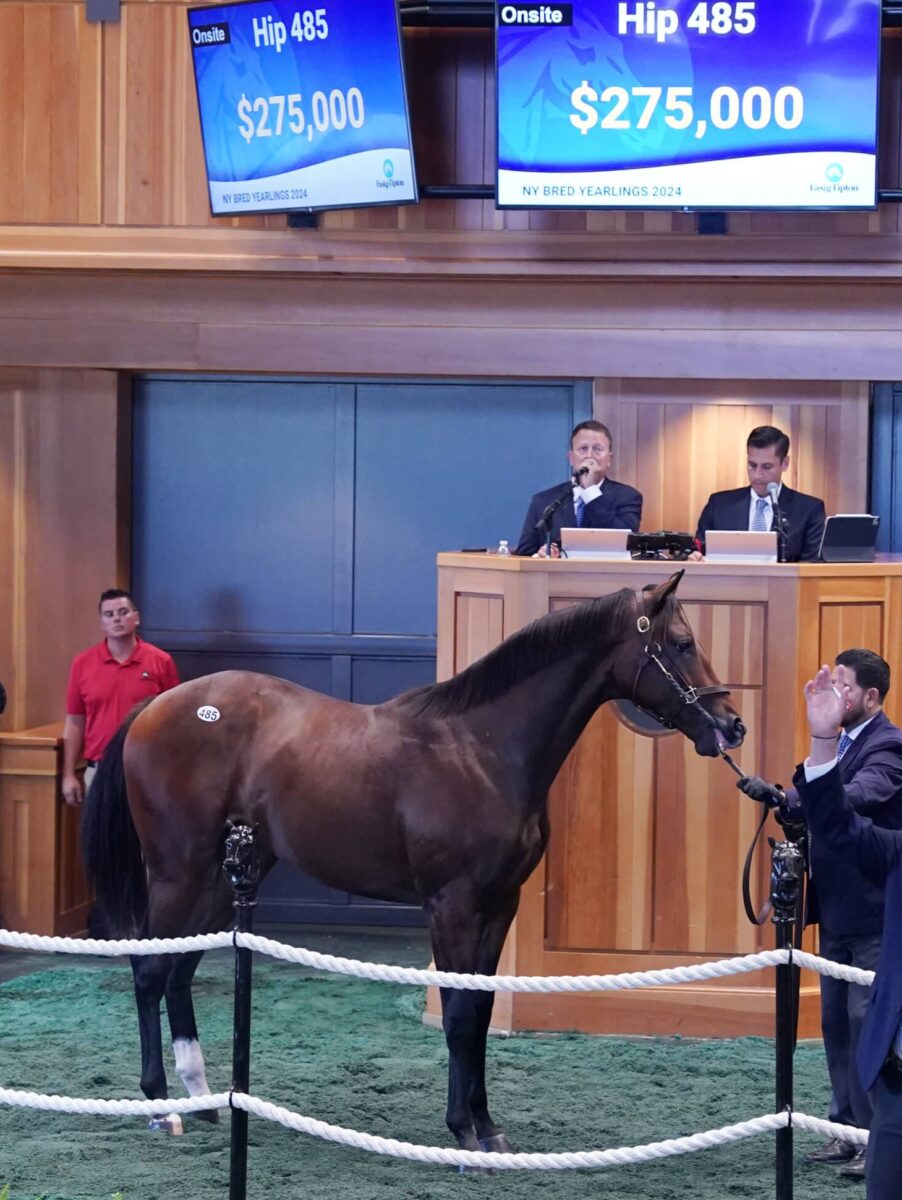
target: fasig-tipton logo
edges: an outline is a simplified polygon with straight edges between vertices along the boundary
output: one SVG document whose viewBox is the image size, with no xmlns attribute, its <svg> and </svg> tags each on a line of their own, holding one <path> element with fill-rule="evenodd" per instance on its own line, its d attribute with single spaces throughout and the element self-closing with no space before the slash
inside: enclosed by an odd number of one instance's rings
<svg viewBox="0 0 902 1200">
<path fill-rule="evenodd" d="M 499 24 L 503 26 L 543 26 L 547 27 L 562 26 L 572 26 L 573 22 L 572 12 L 573 6 L 569 3 L 500 3 L 498 11 Z"/>
<path fill-rule="evenodd" d="M 212 24 L 195 26 L 191 30 L 191 43 L 196 47 L 219 45 L 231 42 L 229 22 L 218 22 Z"/>
</svg>

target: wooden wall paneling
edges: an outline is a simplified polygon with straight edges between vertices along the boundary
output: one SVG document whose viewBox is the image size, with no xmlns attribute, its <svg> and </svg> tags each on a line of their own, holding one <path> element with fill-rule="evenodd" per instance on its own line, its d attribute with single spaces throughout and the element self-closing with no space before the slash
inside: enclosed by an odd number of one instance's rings
<svg viewBox="0 0 902 1200">
<path fill-rule="evenodd" d="M 60 799 L 58 803 L 57 856 L 56 925 L 62 936 L 73 936 L 87 926 L 87 916 L 93 897 L 83 871 L 80 837 L 82 810 L 67 805 Z"/>
<path fill-rule="evenodd" d="M 119 22 L 101 25 L 85 22 L 82 0 L 9 0 L 0 7 L 0 92 L 8 118 L 0 135 L 2 161 L 15 164 L 0 183 L 0 220 L 203 227 L 285 229 L 284 215 L 213 219 L 209 213 L 184 9 L 191 0 L 128 0 Z M 405 30 L 404 38 L 417 160 L 424 168 L 436 164 L 439 151 L 450 170 L 440 182 L 481 182 L 494 178 L 494 57 L 491 30 Z M 429 201 L 417 209 L 371 208 L 325 214 L 310 241 L 335 228 L 353 231 L 445 229 L 476 234 L 487 231 L 656 237 L 674 236 L 697 241 L 695 215 L 668 211 L 544 210 L 499 212 L 487 201 Z M 898 205 L 885 205 L 876 213 L 730 213 L 730 233 L 758 237 L 772 235 L 805 240 L 899 232 Z M 898 186 L 899 152 L 900 38 L 883 37 L 880 158 L 882 186 Z"/>
<path fill-rule="evenodd" d="M 781 290 L 743 285 L 741 298 L 714 284 L 696 290 L 731 310 L 730 322 L 711 336 L 716 352 L 710 363 L 681 324 L 707 308 L 700 299 L 688 315 L 678 301 L 689 285 L 545 280 L 533 287 L 511 277 L 470 279 L 433 269 L 432 277 L 320 276 L 305 273 L 254 276 L 237 269 L 224 276 L 234 263 L 216 259 L 216 273 L 68 271 L 0 272 L 0 364 L 330 374 L 415 374 L 531 378 L 595 378 L 597 414 L 617 425 L 615 400 L 619 396 L 625 422 L 637 419 L 631 409 L 646 404 L 691 406 L 690 431 L 706 403 L 725 411 L 716 420 L 735 420 L 737 447 L 703 442 L 695 460 L 678 461 L 694 443 L 665 447 L 659 435 L 649 446 L 617 436 L 617 473 L 629 483 L 629 455 L 653 479 L 689 475 L 701 505 L 717 479 L 721 457 L 741 483 L 748 421 L 794 402 L 827 406 L 849 403 L 841 382 L 814 383 L 799 377 L 822 370 L 826 355 L 853 380 L 865 380 L 881 367 L 881 354 L 893 359 L 891 377 L 902 375 L 902 315 L 891 288 L 863 284 L 849 311 L 832 310 L 826 298 L 838 290 L 824 282 L 810 298 L 811 306 L 791 318 L 783 314 Z M 742 341 L 753 361 L 747 381 L 689 378 L 694 373 L 712 375 L 726 346 Z M 774 355 L 766 320 L 795 321 L 793 363 Z M 862 424 L 849 430 L 855 446 L 867 444 L 865 405 L 861 400 Z M 637 325 L 656 327 L 654 356 Z M 197 240 L 186 237 L 180 252 L 190 258 Z M 726 414 L 731 405 L 747 406 L 746 417 Z M 647 378 L 651 365 L 662 374 L 657 381 Z M 856 326 L 854 334 L 840 335 L 843 324 Z M 651 470 L 652 455 L 662 456 L 662 465 Z M 699 514 L 671 514 L 687 522 Z"/>
<path fill-rule="evenodd" d="M 892 684 L 885 703 L 886 714 L 897 724 L 902 724 L 902 646 L 897 638 L 891 640 L 882 652 L 890 666 Z M 902 619 L 902 590 L 898 580 L 889 580 L 885 613 L 887 630 L 896 630 L 902 627 L 899 623 Z"/>
<path fill-rule="evenodd" d="M 457 103 L 457 59 L 463 51 L 459 33 L 444 37 L 442 30 L 414 29 L 407 32 L 403 40 L 405 70 L 415 166 L 418 180 L 421 184 L 441 185 L 458 181 L 455 173 L 455 142 L 449 130 L 444 137 L 440 133 Z M 390 210 L 407 232 L 453 228 L 454 206 L 448 201 L 422 200 L 418 204 Z M 336 228 L 340 220 L 343 228 L 359 228 L 359 213 L 349 210 L 344 213 L 324 212 L 319 219 L 324 230 Z"/>
<path fill-rule="evenodd" d="M 100 26 L 86 23 L 82 4 L 34 2 L 0 4 L 0 144 L 0 221 L 39 224 L 97 224 L 101 215 L 99 165 L 101 158 L 100 78 L 101 48 Z"/>
<path fill-rule="evenodd" d="M 12 515 L 12 538 L 0 546 L 0 575 L 12 582 L 12 602 L 5 605 L 6 624 L 0 631 L 0 652 L 11 666 L 11 703 L 5 727 L 23 729 L 44 724 L 63 715 L 65 682 L 72 655 L 98 638 L 97 597 L 103 588 L 124 579 L 116 554 L 120 541 L 117 500 L 119 463 L 117 445 L 120 400 L 116 375 L 108 372 L 74 371 L 40 371 L 25 373 L 0 372 L 0 426 L 12 434 L 12 451 L 0 455 L 1 485 Z"/>
<path fill-rule="evenodd" d="M 0 675 L 7 692 L 7 708 L 0 720 L 0 728 L 16 728 L 20 712 L 24 715 L 26 682 L 20 630 L 24 612 L 25 517 L 24 497 L 21 480 L 24 471 L 25 451 L 23 405 L 28 376 L 6 371 L 0 375 L 0 577 L 4 582 L 0 589 Z"/>
<path fill-rule="evenodd" d="M 487 141 L 487 80 L 492 75 L 493 37 L 474 33 L 461 44 L 463 52 L 458 56 L 456 74 L 456 104 L 454 114 L 454 138 L 455 154 L 453 182 L 463 184 L 480 184 L 494 179 L 494 172 L 485 177 L 484 168 L 487 150 L 494 147 L 494 136 Z M 444 203 L 452 208 L 452 221 L 454 229 L 475 231 L 483 228 L 485 211 L 483 202 L 470 199 Z M 433 136 L 440 135 L 439 128 L 433 128 Z"/>
<path fill-rule="evenodd" d="M 213 218 L 210 213 L 199 118 L 187 30 L 186 3 L 129 3 L 124 5 L 120 22 L 104 24 L 103 106 L 104 134 L 103 179 L 103 220 L 106 225 L 139 225 L 173 227 L 214 225 L 262 229 L 271 221 L 284 228 L 285 216 Z"/>
<path fill-rule="evenodd" d="M 710 492 L 747 484 L 745 446 L 748 433 L 759 424 L 775 424 L 791 438 L 789 485 L 824 498 L 828 512 L 865 511 L 867 488 L 868 421 L 868 385 L 863 383 L 801 382 L 792 384 L 760 381 L 636 380 L 595 380 L 595 413 L 602 421 L 612 421 L 618 429 L 615 476 L 639 488 L 644 494 L 643 528 L 695 529 L 698 517 Z M 835 469 L 837 454 L 842 456 L 843 470 Z"/>
</svg>

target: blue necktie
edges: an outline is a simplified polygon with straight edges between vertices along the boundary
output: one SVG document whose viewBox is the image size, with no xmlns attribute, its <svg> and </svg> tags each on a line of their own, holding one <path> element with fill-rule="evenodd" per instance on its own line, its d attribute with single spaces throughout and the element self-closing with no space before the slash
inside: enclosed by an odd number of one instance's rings
<svg viewBox="0 0 902 1200">
<path fill-rule="evenodd" d="M 837 761 L 841 761 L 843 757 L 853 743 L 853 739 L 843 730 L 841 734 L 837 749 Z"/>
<path fill-rule="evenodd" d="M 576 497 L 574 500 L 574 506 L 575 518 L 577 527 L 581 527 L 583 522 L 583 515 L 585 507 L 585 503 L 581 497 Z"/>
<path fill-rule="evenodd" d="M 765 518 L 765 512 L 768 505 L 768 499 L 760 497 L 756 499 L 756 508 L 753 516 L 752 525 L 752 531 L 767 531 L 767 526 Z"/>
</svg>

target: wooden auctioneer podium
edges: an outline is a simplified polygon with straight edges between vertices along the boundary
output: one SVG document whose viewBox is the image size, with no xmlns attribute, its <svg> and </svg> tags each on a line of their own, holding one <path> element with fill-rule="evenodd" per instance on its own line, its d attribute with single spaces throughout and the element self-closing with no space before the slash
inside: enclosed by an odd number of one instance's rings
<svg viewBox="0 0 902 1200">
<path fill-rule="evenodd" d="M 498 973 L 525 975 L 605 974 L 694 964 L 774 947 L 773 925 L 755 929 L 744 915 L 740 891 L 743 861 L 760 815 L 760 807 L 735 789 L 735 776 L 722 761 L 700 757 L 681 733 L 643 731 L 612 702 L 597 712 L 562 768 L 550 794 L 551 841 L 545 857 L 524 887 L 519 912 L 506 944 Z M 808 746 L 802 687 L 818 666 L 848 647 L 863 646 L 883 654 L 902 688 L 902 555 L 869 564 L 735 564 L 545 560 L 447 552 L 438 556 L 438 679 L 449 678 L 538 616 L 621 588 L 661 582 L 682 564 L 687 568 L 678 592 L 688 618 L 749 730 L 744 745 L 733 755 L 744 771 L 787 784 Z M 577 1030 L 600 1033 L 706 1036 L 772 1035 L 774 1026 L 774 973 L 764 970 L 701 983 L 608 993 L 496 995 L 492 1026 L 500 1030 Z M 808 971 L 802 974 L 800 1036 L 819 1036 L 818 980 Z M 767 896 L 770 865 L 766 848 L 753 875 L 756 906 Z M 438 997 L 430 988 L 427 1020 L 440 1013 Z M 815 949 L 811 932 L 804 946 Z"/>
</svg>

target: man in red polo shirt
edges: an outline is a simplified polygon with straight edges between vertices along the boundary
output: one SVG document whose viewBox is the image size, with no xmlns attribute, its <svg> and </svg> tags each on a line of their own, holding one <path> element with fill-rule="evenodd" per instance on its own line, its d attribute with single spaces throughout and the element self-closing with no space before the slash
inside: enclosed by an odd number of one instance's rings
<svg viewBox="0 0 902 1200">
<path fill-rule="evenodd" d="M 62 793 L 67 804 L 79 804 L 83 798 L 82 784 L 75 772 L 83 752 L 88 765 L 85 775 L 85 788 L 89 787 L 97 764 L 110 740 L 130 710 L 139 702 L 175 687 L 180 682 L 174 661 L 168 653 L 140 639 L 137 634 L 140 617 L 132 596 L 120 589 L 109 589 L 101 594 L 99 608 L 104 640 L 76 656 L 71 666 L 66 699 Z"/>
</svg>

